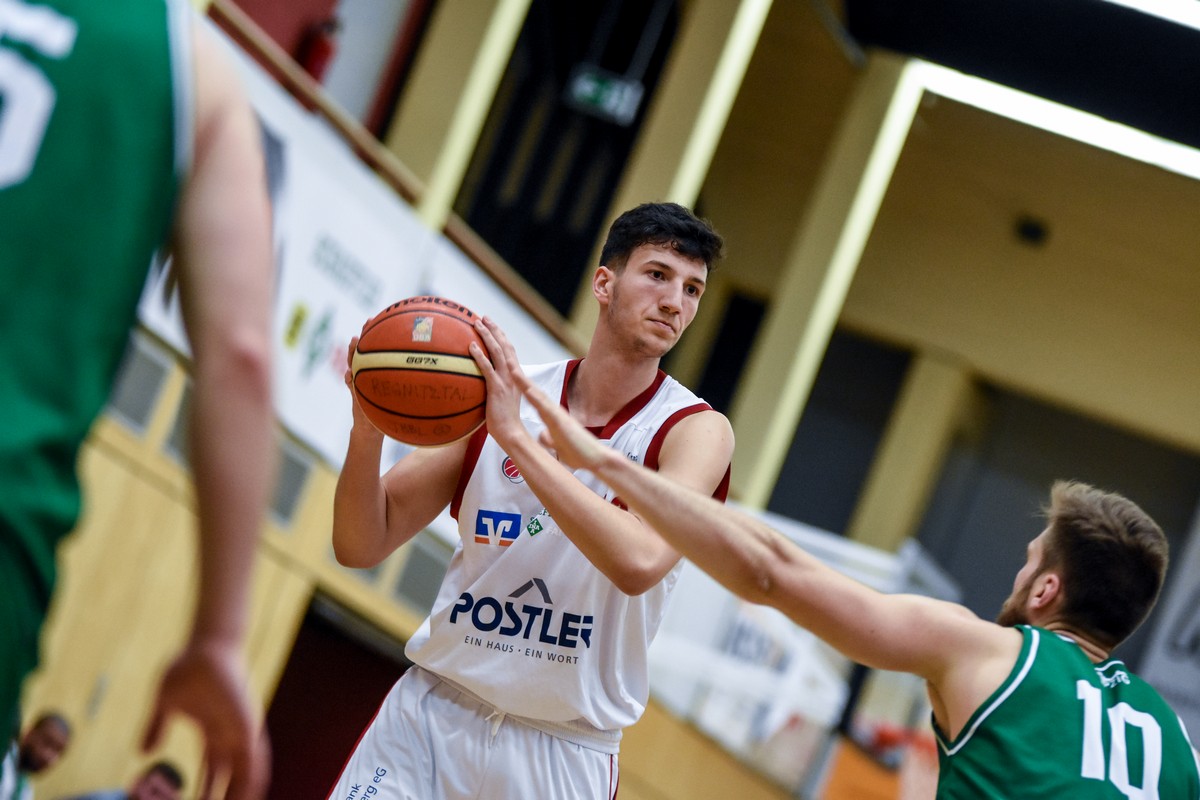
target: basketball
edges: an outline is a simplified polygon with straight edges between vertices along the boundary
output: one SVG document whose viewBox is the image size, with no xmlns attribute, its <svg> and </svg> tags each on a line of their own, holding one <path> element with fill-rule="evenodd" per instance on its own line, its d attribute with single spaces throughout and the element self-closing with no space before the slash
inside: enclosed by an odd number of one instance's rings
<svg viewBox="0 0 1200 800">
<path fill-rule="evenodd" d="M 476 431 L 485 419 L 486 383 L 468 349 L 472 341 L 487 349 L 472 325 L 479 317 L 460 304 L 439 296 L 418 296 L 396 302 L 365 323 L 351 360 L 352 386 L 362 410 L 375 427 L 384 434 L 403 443 L 420 447 L 442 446 L 459 440 Z"/>
</svg>

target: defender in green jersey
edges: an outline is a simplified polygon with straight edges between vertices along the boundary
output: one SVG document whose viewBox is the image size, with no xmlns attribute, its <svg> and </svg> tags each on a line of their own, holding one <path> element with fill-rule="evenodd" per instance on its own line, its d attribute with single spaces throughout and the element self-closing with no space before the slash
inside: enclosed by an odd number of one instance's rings
<svg viewBox="0 0 1200 800">
<path fill-rule="evenodd" d="M 163 682 L 147 738 L 156 739 L 165 714 L 184 712 L 199 722 L 213 767 L 233 774 L 233 796 L 256 796 L 262 781 L 256 718 L 247 700 L 241 655 L 249 577 L 271 477 L 273 424 L 269 364 L 271 289 L 270 221 L 257 125 L 232 65 L 185 0 L 0 0 L 0 349 L 0 719 L 12 718 L 22 679 L 36 665 L 39 633 L 55 587 L 55 548 L 75 524 L 81 505 L 75 458 L 110 389 L 153 255 L 164 243 L 172 246 L 192 352 L 194 387 L 192 457 L 201 537 L 200 590 L 191 636 Z"/>
<path fill-rule="evenodd" d="M 1200 800 L 1200 762 L 1181 721 L 1158 694 L 1108 654 L 1137 628 L 1155 604 L 1167 569 L 1167 541 L 1158 525 L 1130 500 L 1078 482 L 1057 482 L 1052 489 L 1047 528 L 1028 545 L 1027 558 L 996 623 L 982 620 L 961 606 L 920 596 L 882 594 L 824 565 L 767 524 L 663 479 L 606 448 L 543 393 L 517 373 L 510 375 L 548 423 L 546 438 L 566 465 L 592 471 L 681 553 L 741 597 L 779 609 L 854 660 L 877 669 L 912 672 L 926 679 L 940 750 L 939 799 Z"/>
<path fill-rule="evenodd" d="M 1046 629 L 1021 625 L 1023 647 L 1011 674 L 969 719 L 956 738 L 947 738 L 935 721 L 934 732 L 939 745 L 938 798 L 1158 798 L 1196 798 L 1196 774 L 1187 768 L 1194 757 L 1181 721 L 1154 689 L 1113 658 L 1094 663 L 1073 639 Z"/>
</svg>

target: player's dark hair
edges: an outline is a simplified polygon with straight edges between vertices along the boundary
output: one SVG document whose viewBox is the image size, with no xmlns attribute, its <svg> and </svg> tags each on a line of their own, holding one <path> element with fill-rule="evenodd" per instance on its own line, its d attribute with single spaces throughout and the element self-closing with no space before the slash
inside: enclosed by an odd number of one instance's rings
<svg viewBox="0 0 1200 800">
<path fill-rule="evenodd" d="M 57 727 L 69 737 L 73 731 L 72 726 L 62 713 L 55 711 L 47 711 L 38 716 L 32 727 L 40 727 L 44 725 L 53 725 Z"/>
<path fill-rule="evenodd" d="M 688 209 L 676 203 L 657 202 L 641 204 L 621 214 L 611 225 L 600 258 L 600 263 L 616 272 L 623 270 L 633 249 L 645 244 L 667 246 L 684 257 L 702 260 L 710 271 L 723 254 L 723 240 L 707 220 L 699 218 Z"/>
<path fill-rule="evenodd" d="M 184 782 L 182 774 L 174 764 L 165 760 L 160 760 L 153 763 L 146 771 L 147 775 L 157 773 L 163 777 L 174 789 L 179 790 L 183 789 Z"/>
<path fill-rule="evenodd" d="M 1136 504 L 1118 494 L 1105 492 L 1081 482 L 1059 481 L 1052 486 L 1050 505 L 1045 509 L 1050 531 L 1044 551 L 1042 568 L 1059 570 L 1065 592 L 1064 621 L 1097 638 L 1099 643 L 1111 649 L 1130 636 L 1153 608 L 1162 586 L 1168 561 L 1168 542 L 1160 527 Z"/>
</svg>

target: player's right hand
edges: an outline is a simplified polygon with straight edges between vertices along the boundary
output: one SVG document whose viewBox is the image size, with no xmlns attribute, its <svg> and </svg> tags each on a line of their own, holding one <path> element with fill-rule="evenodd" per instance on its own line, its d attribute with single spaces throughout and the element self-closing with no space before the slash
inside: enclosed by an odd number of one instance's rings
<svg viewBox="0 0 1200 800">
<path fill-rule="evenodd" d="M 142 743 L 144 752 L 155 748 L 161 740 L 167 721 L 176 714 L 188 717 L 197 725 L 204 741 L 203 779 L 199 799 L 208 800 L 223 796 L 227 800 L 261 800 L 268 786 L 271 760 L 269 744 L 247 693 L 247 679 L 239 650 L 233 643 L 193 641 L 184 648 L 163 676 Z M 219 794 L 223 782 L 226 790 Z"/>
<path fill-rule="evenodd" d="M 353 336 L 350 341 L 348 347 L 346 361 L 346 368 L 344 374 L 344 380 L 348 388 L 351 387 L 352 377 L 352 369 L 353 357 L 359 340 L 359 336 Z"/>
<path fill-rule="evenodd" d="M 350 392 L 352 400 L 353 428 L 360 430 L 365 430 L 381 435 L 362 410 L 357 393 L 353 388 L 352 381 L 353 381 L 352 364 L 357 345 L 360 337 L 354 335 L 350 340 L 347 352 L 346 369 L 344 373 L 344 381 Z"/>
</svg>

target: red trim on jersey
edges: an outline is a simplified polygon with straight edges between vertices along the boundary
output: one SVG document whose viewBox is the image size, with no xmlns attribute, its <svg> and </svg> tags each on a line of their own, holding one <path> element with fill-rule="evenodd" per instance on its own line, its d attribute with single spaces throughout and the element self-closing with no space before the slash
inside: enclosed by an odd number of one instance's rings
<svg viewBox="0 0 1200 800">
<path fill-rule="evenodd" d="M 723 503 L 727 500 L 729 490 L 731 482 L 731 463 L 727 468 L 723 477 L 717 488 L 714 492 L 712 496 L 716 499 Z"/>
<path fill-rule="evenodd" d="M 574 372 L 582 360 L 582 358 L 569 360 L 566 366 L 559 401 L 560 405 L 564 408 L 568 408 L 568 387 Z"/>
<path fill-rule="evenodd" d="M 477 463 L 482 448 L 487 438 L 487 428 L 485 422 L 470 438 L 464 458 L 457 485 L 450 507 L 450 515 L 457 521 L 465 489 Z"/>
<path fill-rule="evenodd" d="M 653 398 L 667 377 L 666 373 L 659 369 L 650 385 L 638 395 L 631 400 L 621 409 L 603 426 L 590 426 L 586 428 L 600 439 L 609 439 Z M 582 359 L 577 359 L 568 362 L 564 378 L 560 401 L 562 407 L 569 410 L 568 399 L 568 387 L 574 371 Z"/>
<path fill-rule="evenodd" d="M 644 466 L 657 471 L 659 467 L 659 455 L 667 434 L 676 424 L 687 417 L 700 412 L 711 410 L 711 406 L 703 402 L 680 409 L 667 418 L 655 433 L 648 447 L 644 460 Z M 731 464 L 726 467 L 725 474 L 712 494 L 713 498 L 723 502 L 727 499 L 731 478 Z M 627 505 L 618 497 L 614 497 L 611 502 L 624 510 L 628 510 Z"/>
</svg>

